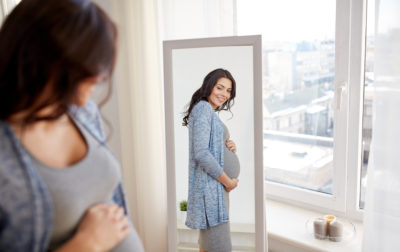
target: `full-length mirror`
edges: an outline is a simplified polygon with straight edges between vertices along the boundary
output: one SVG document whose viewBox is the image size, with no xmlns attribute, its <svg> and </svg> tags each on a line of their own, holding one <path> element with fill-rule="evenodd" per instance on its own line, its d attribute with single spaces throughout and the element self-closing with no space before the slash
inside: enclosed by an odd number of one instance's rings
<svg viewBox="0 0 400 252">
<path fill-rule="evenodd" d="M 217 247 L 225 251 L 265 251 L 266 243 L 263 188 L 262 141 L 261 36 L 233 37 L 164 41 L 165 102 L 168 193 L 168 223 L 169 251 L 198 251 L 199 246 L 206 250 Z M 189 109 L 190 113 L 187 126 L 182 125 Z M 231 104 L 230 111 L 222 110 L 227 104 Z M 205 155 L 201 154 L 203 145 L 207 150 Z M 217 241 L 209 237 L 219 237 Z M 194 106 L 189 106 L 192 100 Z M 196 99 L 194 94 L 198 90 Z"/>
</svg>

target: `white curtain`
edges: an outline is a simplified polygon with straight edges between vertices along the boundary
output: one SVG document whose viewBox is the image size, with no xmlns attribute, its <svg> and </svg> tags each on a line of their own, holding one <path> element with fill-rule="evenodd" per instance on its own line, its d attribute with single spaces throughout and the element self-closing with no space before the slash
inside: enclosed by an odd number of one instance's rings
<svg viewBox="0 0 400 252">
<path fill-rule="evenodd" d="M 163 40 L 183 39 L 207 37 L 232 36 L 236 34 L 236 0 L 159 0 L 161 21 L 160 25 L 161 31 L 161 36 Z"/>
<path fill-rule="evenodd" d="M 0 4 L 1 4 L 2 13 L 3 13 L 5 17 L 21 0 L 1 0 Z"/>
<path fill-rule="evenodd" d="M 158 0 L 127 0 L 119 1 L 101 0 L 110 6 L 109 12 L 118 25 L 119 35 L 118 59 L 113 79 L 118 98 L 119 127 L 121 138 L 121 158 L 124 181 L 132 217 L 136 228 L 143 242 L 146 251 L 167 251 L 167 208 L 164 121 L 160 49 L 158 14 Z"/>
<path fill-rule="evenodd" d="M 21 0 L 0 0 L 0 25 L 1 25 L 3 20 L 5 17 Z"/>
<path fill-rule="evenodd" d="M 400 7 L 400 0 L 376 0 L 376 24 L 375 65 L 375 86 L 374 109 L 375 117 L 373 126 L 372 147 L 372 156 L 368 172 L 366 204 L 364 219 L 364 233 L 363 252 L 369 252 L 375 251 L 384 252 L 400 251 L 400 145 L 400 28 L 400 18 L 398 14 Z"/>
<path fill-rule="evenodd" d="M 3 5 L 1 1 L 0 4 L 0 28 L 3 22 L 4 16 Z"/>
</svg>

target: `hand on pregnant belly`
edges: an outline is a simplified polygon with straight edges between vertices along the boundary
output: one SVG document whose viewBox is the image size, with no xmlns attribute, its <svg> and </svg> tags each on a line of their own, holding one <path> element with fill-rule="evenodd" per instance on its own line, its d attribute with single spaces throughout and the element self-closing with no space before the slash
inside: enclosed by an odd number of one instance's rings
<svg viewBox="0 0 400 252">
<path fill-rule="evenodd" d="M 128 217 L 124 215 L 124 209 L 115 204 L 113 205 L 103 204 L 97 204 L 87 210 L 79 225 L 76 235 L 77 237 L 81 238 L 95 251 L 109 251 L 127 236 L 131 230 L 128 224 Z"/>
<path fill-rule="evenodd" d="M 239 180 L 235 178 L 233 178 L 232 180 L 231 178 L 231 183 L 227 186 L 225 188 L 226 191 L 229 192 L 236 188 L 238 185 Z"/>
<path fill-rule="evenodd" d="M 231 140 L 226 140 L 226 147 L 231 151 L 235 153 L 236 153 L 237 149 L 236 148 L 236 144 Z"/>
</svg>

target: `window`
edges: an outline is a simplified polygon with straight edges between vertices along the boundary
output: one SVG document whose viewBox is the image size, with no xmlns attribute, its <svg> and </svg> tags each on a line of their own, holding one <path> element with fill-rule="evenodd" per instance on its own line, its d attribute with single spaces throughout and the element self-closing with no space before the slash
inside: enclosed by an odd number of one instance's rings
<svg viewBox="0 0 400 252">
<path fill-rule="evenodd" d="M 364 209 L 365 201 L 365 192 L 367 180 L 366 178 L 369 158 L 372 133 L 372 122 L 374 117 L 373 112 L 372 106 L 373 102 L 374 70 L 374 47 L 375 37 L 374 30 L 375 18 L 374 20 L 375 12 L 375 1 L 369 0 L 367 3 L 367 19 L 366 42 L 365 62 L 364 93 L 363 115 L 362 124 L 362 140 L 361 147 L 362 145 L 361 165 L 360 198 L 359 205 L 360 209 Z"/>
<path fill-rule="evenodd" d="M 353 217 L 360 217 L 358 206 L 359 190 L 358 183 L 361 154 L 361 126 L 363 80 L 360 76 L 363 71 L 364 38 L 365 7 L 362 0 L 283 0 L 257 1 L 237 1 L 237 30 L 239 35 L 263 34 L 263 52 L 264 170 L 267 196 L 304 205 L 310 205 L 349 214 Z"/>
</svg>

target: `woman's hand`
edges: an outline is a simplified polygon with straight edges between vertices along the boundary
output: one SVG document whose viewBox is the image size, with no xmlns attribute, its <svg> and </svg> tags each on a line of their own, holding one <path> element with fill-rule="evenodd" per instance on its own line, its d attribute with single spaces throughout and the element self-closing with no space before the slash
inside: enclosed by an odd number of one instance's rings
<svg viewBox="0 0 400 252">
<path fill-rule="evenodd" d="M 130 232 L 131 230 L 128 224 L 128 217 L 124 215 L 124 209 L 115 204 L 113 205 L 102 204 L 98 204 L 88 209 L 79 226 L 77 231 L 77 235 L 80 235 L 86 238 L 92 245 L 96 247 L 101 251 L 106 251 L 110 250 L 126 237 Z"/>
<path fill-rule="evenodd" d="M 236 153 L 237 149 L 236 148 L 236 144 L 231 140 L 226 140 L 226 141 L 225 143 L 227 148 L 231 151 L 235 153 Z"/>
<path fill-rule="evenodd" d="M 128 223 L 128 217 L 124 215 L 124 209 L 115 204 L 114 205 L 102 204 L 97 204 L 87 210 L 79 225 L 76 233 L 74 237 L 60 248 L 56 252 L 73 251 L 91 251 L 95 252 L 100 251 L 109 251 L 125 238 L 130 233 L 131 229 Z"/>
<path fill-rule="evenodd" d="M 228 192 L 232 191 L 234 189 L 238 186 L 238 181 L 240 181 L 236 178 L 232 179 L 231 178 L 231 183 L 227 186 L 225 186 L 225 190 Z"/>
<path fill-rule="evenodd" d="M 217 178 L 217 182 L 218 180 L 224 186 L 226 191 L 229 192 L 235 188 L 237 187 L 238 183 L 239 180 L 237 178 L 231 179 L 224 171 L 221 176 Z"/>
</svg>

